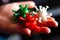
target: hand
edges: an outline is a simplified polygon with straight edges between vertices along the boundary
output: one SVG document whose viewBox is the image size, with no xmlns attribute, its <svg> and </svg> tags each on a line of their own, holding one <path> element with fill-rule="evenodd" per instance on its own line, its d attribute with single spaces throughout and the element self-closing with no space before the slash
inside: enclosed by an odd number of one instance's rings
<svg viewBox="0 0 60 40">
<path fill-rule="evenodd" d="M 15 23 L 11 21 L 13 19 L 10 18 L 13 16 L 14 13 L 12 13 L 12 9 L 17 10 L 19 9 L 19 5 L 22 4 L 24 5 L 28 3 L 28 6 L 29 8 L 34 8 L 35 5 L 35 3 L 31 1 L 28 1 L 28 2 L 16 2 L 16 3 L 11 3 L 11 4 L 3 5 L 3 6 L 1 6 L 1 8 L 0 8 L 1 10 L 0 10 L 0 32 L 7 33 L 7 34 L 11 34 L 11 33 L 24 33 L 24 34 L 27 34 L 30 35 L 31 31 L 28 28 L 21 29 L 20 30 L 18 29 L 18 24 Z M 41 32 L 50 33 L 51 32 L 50 28 L 47 27 L 40 27 L 40 30 L 42 30 L 43 29 L 43 31 L 40 32 L 41 33 Z M 55 21 L 52 21 L 54 25 L 55 24 L 55 25 L 59 25 Z M 48 20 L 47 22 L 49 22 Z M 52 20 L 52 19 L 51 19 Z M 53 20 L 54 20 L 54 19 Z M 46 23 L 46 22 L 45 22 Z M 40 23 L 39 24 L 40 24 Z M 42 23 L 41 23 L 42 24 Z M 44 24 L 44 23 L 43 23 Z M 41 26 L 41 25 L 40 25 Z"/>
</svg>

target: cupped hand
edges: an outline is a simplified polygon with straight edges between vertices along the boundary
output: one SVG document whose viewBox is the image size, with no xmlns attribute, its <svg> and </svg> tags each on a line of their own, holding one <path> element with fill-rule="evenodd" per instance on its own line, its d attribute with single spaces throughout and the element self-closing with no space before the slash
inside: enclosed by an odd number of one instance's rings
<svg viewBox="0 0 60 40">
<path fill-rule="evenodd" d="M 34 8 L 35 7 L 35 3 L 31 1 L 28 1 L 24 2 L 17 2 L 8 4 L 1 6 L 0 7 L 0 32 L 9 34 L 13 33 L 12 34 L 16 33 L 20 33 L 30 35 L 31 32 L 30 29 L 26 28 L 20 29 L 18 29 L 18 25 L 19 26 L 22 27 L 16 23 L 13 22 L 12 19 L 14 12 L 13 14 L 12 9 L 17 10 L 19 9 L 19 5 L 22 4 L 23 5 L 28 4 L 28 8 Z M 48 24 L 54 22 L 52 23 L 56 26 L 59 25 L 55 22 L 54 18 L 50 18 L 48 19 L 53 21 L 51 22 L 52 21 L 42 22 L 44 23 L 39 23 L 38 22 L 39 26 L 44 25 L 43 27 L 40 27 L 40 30 L 43 30 L 39 32 L 41 33 L 41 32 L 45 33 L 43 32 L 47 33 L 50 33 L 51 32 L 50 28 L 46 27 L 51 25 L 45 25 Z"/>
</svg>

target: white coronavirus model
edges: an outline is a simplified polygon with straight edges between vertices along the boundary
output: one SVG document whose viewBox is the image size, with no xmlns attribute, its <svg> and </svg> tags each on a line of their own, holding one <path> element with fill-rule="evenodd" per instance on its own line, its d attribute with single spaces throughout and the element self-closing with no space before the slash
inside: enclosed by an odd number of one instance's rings
<svg viewBox="0 0 60 40">
<path fill-rule="evenodd" d="M 36 5 L 35 7 L 37 12 L 39 15 L 39 19 L 38 17 L 39 21 L 39 22 L 46 21 L 47 21 L 47 18 L 53 15 L 51 14 L 53 13 L 48 14 L 47 9 L 50 7 L 46 6 L 46 8 L 41 6 L 39 6 L 39 10 Z"/>
</svg>

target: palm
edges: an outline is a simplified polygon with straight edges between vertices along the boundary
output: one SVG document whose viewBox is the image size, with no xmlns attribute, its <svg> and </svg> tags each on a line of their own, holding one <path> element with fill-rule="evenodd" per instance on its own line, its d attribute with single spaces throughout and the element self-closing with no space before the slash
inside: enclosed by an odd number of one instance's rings
<svg viewBox="0 0 60 40">
<path fill-rule="evenodd" d="M 15 9 L 15 10 L 18 9 L 19 7 L 14 7 L 19 5 L 17 5 L 17 3 L 9 4 L 4 6 L 1 8 L 2 9 L 0 14 L 0 26 L 3 27 L 2 29 L 2 32 L 3 30 L 6 30 L 5 32 L 7 31 L 7 32 L 11 30 L 12 31 L 13 30 L 13 31 L 17 31 L 13 29 L 16 29 L 17 26 L 18 26 L 16 23 L 12 22 L 12 17 L 13 17 L 12 9 Z M 4 28 L 5 27 L 5 28 Z M 8 31 L 7 30 L 8 30 Z"/>
</svg>

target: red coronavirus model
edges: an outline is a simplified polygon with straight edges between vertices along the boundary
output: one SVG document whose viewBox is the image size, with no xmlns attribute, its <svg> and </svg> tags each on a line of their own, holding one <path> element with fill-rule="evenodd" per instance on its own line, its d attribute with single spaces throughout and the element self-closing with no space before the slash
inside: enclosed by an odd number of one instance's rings
<svg viewBox="0 0 60 40">
<path fill-rule="evenodd" d="M 56 27 L 58 26 L 58 22 L 56 22 L 54 18 L 50 16 L 52 16 L 52 13 L 47 13 L 47 9 L 50 7 L 46 6 L 46 7 L 39 6 L 39 10 L 36 5 L 35 7 L 36 11 L 30 11 L 28 8 L 28 7 L 27 3 L 25 7 L 24 7 L 21 5 L 19 5 L 20 9 L 18 11 L 14 11 L 13 9 L 14 14 L 15 12 L 14 16 L 15 20 L 19 23 L 18 29 L 19 29 L 21 33 L 25 34 L 30 36 L 32 34 L 45 33 L 50 33 L 51 31 L 47 26 L 53 27 L 51 26 Z"/>
</svg>

